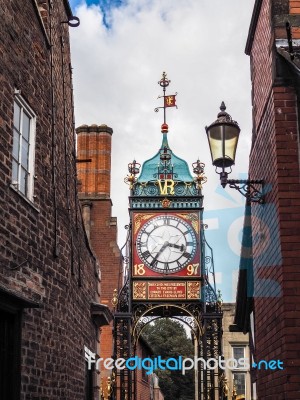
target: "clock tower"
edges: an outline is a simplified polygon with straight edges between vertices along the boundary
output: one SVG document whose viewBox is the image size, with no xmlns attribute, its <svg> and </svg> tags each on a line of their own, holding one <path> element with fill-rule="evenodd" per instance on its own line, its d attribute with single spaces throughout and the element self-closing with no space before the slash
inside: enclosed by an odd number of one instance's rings
<svg viewBox="0 0 300 400">
<path fill-rule="evenodd" d="M 168 126 L 166 122 L 166 110 L 170 107 L 176 107 L 176 95 L 166 95 L 166 88 L 171 84 L 164 72 L 162 78 L 158 83 L 163 88 L 163 106 L 154 110 L 163 109 L 164 121 L 161 127 L 162 137 L 161 146 L 155 155 L 141 165 L 135 160 L 128 165 L 129 173 L 125 179 L 130 188 L 129 207 L 130 219 L 127 248 L 127 278 L 123 288 L 119 294 L 115 325 L 115 358 L 125 358 L 134 356 L 137 342 L 145 325 L 158 318 L 170 317 L 178 319 L 189 326 L 194 337 L 197 349 L 195 353 L 197 357 L 217 358 L 221 353 L 221 317 L 220 302 L 217 298 L 215 288 L 209 281 L 209 274 L 213 278 L 214 273 L 211 255 L 206 253 L 207 247 L 204 234 L 202 184 L 206 182 L 204 174 L 204 164 L 198 160 L 192 165 L 194 175 L 192 177 L 187 162 L 174 154 L 169 145 L 168 136 Z M 206 372 L 195 372 L 195 399 L 207 399 L 217 399 L 220 378 L 218 368 L 206 376 Z M 116 373 L 116 385 L 120 393 L 114 398 L 123 399 L 136 399 L 134 372 L 123 370 Z"/>
</svg>

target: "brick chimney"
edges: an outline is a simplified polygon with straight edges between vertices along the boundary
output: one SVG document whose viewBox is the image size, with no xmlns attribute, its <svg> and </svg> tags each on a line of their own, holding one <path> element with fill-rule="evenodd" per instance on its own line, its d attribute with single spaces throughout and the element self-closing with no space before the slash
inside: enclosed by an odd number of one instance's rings
<svg viewBox="0 0 300 400">
<path fill-rule="evenodd" d="M 99 260 L 102 278 L 101 287 L 101 302 L 112 308 L 111 302 L 114 289 L 118 289 L 120 266 L 120 252 L 117 243 L 117 219 L 111 216 L 112 204 L 110 197 L 111 177 L 111 141 L 113 129 L 104 124 L 102 125 L 80 126 L 76 130 L 78 136 L 77 145 L 77 159 L 83 161 L 77 163 L 77 171 L 79 183 L 79 197 L 81 202 L 83 213 L 83 217 L 87 235 L 91 245 Z"/>
<path fill-rule="evenodd" d="M 80 192 L 82 196 L 92 198 L 110 198 L 111 165 L 111 140 L 113 129 L 104 124 L 100 125 L 94 125 L 89 126 L 84 124 L 76 129 L 78 138 L 77 145 L 77 156 L 79 160 L 91 159 L 91 162 L 79 162 L 77 166 L 78 179 L 81 185 Z"/>
</svg>

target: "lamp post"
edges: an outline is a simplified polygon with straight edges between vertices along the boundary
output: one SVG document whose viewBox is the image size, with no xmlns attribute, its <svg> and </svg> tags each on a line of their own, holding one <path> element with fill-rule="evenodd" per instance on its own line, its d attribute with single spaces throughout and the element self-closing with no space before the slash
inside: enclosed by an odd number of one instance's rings
<svg viewBox="0 0 300 400">
<path fill-rule="evenodd" d="M 230 115 L 225 110 L 227 109 L 223 101 L 222 103 L 216 121 L 209 126 L 205 128 L 207 134 L 212 160 L 212 164 L 216 167 L 216 171 L 220 176 L 220 181 L 223 188 L 228 184 L 230 188 L 233 188 L 237 190 L 247 199 L 247 203 L 255 202 L 262 204 L 264 203 L 264 196 L 263 192 L 257 189 L 256 185 L 263 185 L 263 180 L 239 180 L 227 179 L 232 170 L 231 168 L 235 161 L 236 152 L 240 131 L 238 123 L 232 119 Z"/>
</svg>

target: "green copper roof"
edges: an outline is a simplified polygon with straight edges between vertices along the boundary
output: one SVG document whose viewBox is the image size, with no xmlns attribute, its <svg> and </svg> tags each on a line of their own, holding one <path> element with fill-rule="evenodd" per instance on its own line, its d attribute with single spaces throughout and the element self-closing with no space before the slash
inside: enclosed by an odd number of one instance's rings
<svg viewBox="0 0 300 400">
<path fill-rule="evenodd" d="M 167 134 L 163 132 L 163 137 L 161 147 L 155 156 L 145 161 L 143 164 L 140 176 L 137 180 L 137 183 L 153 181 L 154 180 L 160 179 L 160 173 L 172 174 L 172 179 L 175 181 L 190 182 L 194 181 L 189 169 L 188 165 L 186 161 L 178 157 L 174 154 L 170 148 L 168 143 Z M 160 155 L 164 150 L 168 152 L 171 156 L 170 160 L 166 163 L 161 161 Z"/>
</svg>

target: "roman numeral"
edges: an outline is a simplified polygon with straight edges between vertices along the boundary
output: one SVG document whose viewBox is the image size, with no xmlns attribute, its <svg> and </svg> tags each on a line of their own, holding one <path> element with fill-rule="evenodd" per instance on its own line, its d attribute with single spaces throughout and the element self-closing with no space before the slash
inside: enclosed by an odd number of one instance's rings
<svg viewBox="0 0 300 400">
<path fill-rule="evenodd" d="M 157 260 L 153 260 L 150 265 L 153 267 L 156 267 L 158 263 L 158 261 Z"/>
<path fill-rule="evenodd" d="M 191 255 L 190 253 L 186 252 L 182 254 L 182 257 L 184 257 L 188 259 Z"/>
<path fill-rule="evenodd" d="M 169 264 L 168 263 L 164 263 L 164 269 L 165 271 L 169 270 Z"/>
<path fill-rule="evenodd" d="M 170 219 L 168 218 L 164 218 L 164 225 L 170 225 Z"/>
<path fill-rule="evenodd" d="M 186 246 L 194 246 L 194 243 L 192 242 L 188 242 L 187 241 Z"/>
<path fill-rule="evenodd" d="M 150 252 L 148 251 L 146 251 L 142 253 L 142 257 L 146 259 L 150 256 L 151 256 Z"/>
</svg>

